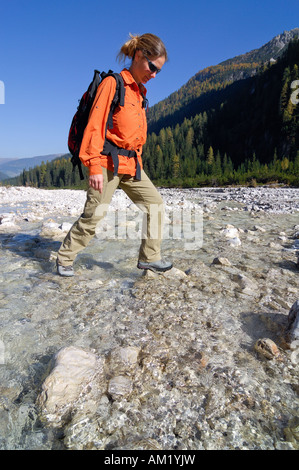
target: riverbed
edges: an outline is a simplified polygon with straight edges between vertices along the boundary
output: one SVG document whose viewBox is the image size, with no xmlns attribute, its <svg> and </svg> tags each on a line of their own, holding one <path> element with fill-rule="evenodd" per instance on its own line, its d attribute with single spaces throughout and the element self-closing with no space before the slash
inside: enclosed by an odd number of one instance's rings
<svg viewBox="0 0 299 470">
<path fill-rule="evenodd" d="M 56 253 L 69 228 L 83 210 L 85 191 L 0 187 L 1 290 L 0 295 L 0 449 L 77 449 L 242 450 L 298 450 L 298 353 L 285 345 L 284 336 L 290 309 L 299 298 L 299 271 L 297 262 L 299 249 L 299 189 L 277 187 L 237 188 L 159 189 L 165 202 L 165 238 L 163 242 L 163 256 L 173 262 L 174 268 L 166 275 L 146 274 L 136 268 L 141 221 L 139 212 L 120 189 L 116 191 L 106 218 L 100 225 L 96 236 L 75 262 L 75 277 L 66 279 L 57 275 L 55 265 Z M 89 384 L 92 391 L 85 391 L 69 410 L 68 418 L 48 415 L 38 404 L 43 384 L 51 372 L 55 355 L 65 348 L 73 348 L 93 354 L 104 366 L 99 389 L 96 382 Z M 259 339 L 272 340 L 280 353 L 266 358 L 254 348 Z M 117 351 L 136 351 L 136 361 L 128 367 L 115 359 Z M 111 384 L 117 377 L 125 377 L 122 388 L 112 392 Z"/>
</svg>

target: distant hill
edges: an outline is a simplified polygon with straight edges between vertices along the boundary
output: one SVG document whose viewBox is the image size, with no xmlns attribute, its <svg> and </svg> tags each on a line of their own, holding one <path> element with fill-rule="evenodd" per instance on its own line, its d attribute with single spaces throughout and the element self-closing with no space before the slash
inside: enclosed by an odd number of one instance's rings
<svg viewBox="0 0 299 470">
<path fill-rule="evenodd" d="M 59 154 L 53 154 L 41 156 L 37 156 L 29 158 L 21 158 L 17 159 L 5 158 L 0 158 L 0 181 L 17 176 L 21 173 L 24 169 L 27 170 L 41 164 L 43 162 L 51 161 L 62 156 L 63 153 Z"/>
</svg>

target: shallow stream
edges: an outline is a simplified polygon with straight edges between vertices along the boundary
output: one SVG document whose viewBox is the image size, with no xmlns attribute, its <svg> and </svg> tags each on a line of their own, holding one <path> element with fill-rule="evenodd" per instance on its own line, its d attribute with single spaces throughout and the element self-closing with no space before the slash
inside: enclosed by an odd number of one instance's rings
<svg viewBox="0 0 299 470">
<path fill-rule="evenodd" d="M 185 240 L 168 238 L 163 243 L 163 256 L 171 260 L 179 271 L 169 276 L 146 276 L 136 268 L 139 239 L 103 239 L 101 231 L 76 261 L 74 278 L 61 278 L 55 272 L 55 255 L 63 237 L 45 230 L 43 223 L 50 220 L 55 223 L 73 222 L 77 217 L 42 209 L 39 220 L 31 216 L 33 203 L 24 201 L 22 207 L 4 202 L 0 212 L 19 214 L 15 227 L 1 227 L 0 292 L 0 449 L 179 449 L 192 450 L 215 449 L 270 449 L 293 450 L 299 448 L 298 435 L 298 356 L 284 347 L 283 336 L 290 308 L 299 297 L 299 271 L 296 265 L 298 244 L 295 234 L 299 223 L 298 206 L 280 211 L 250 209 L 244 200 L 219 198 L 223 193 L 209 191 L 205 202 L 201 192 L 181 191 L 179 200 L 164 189 L 167 201 L 167 214 L 170 221 L 172 207 L 189 202 L 202 210 L 203 243 L 186 249 Z M 107 395 L 100 399 L 96 412 L 86 417 L 79 412 L 58 431 L 41 420 L 36 400 L 54 354 L 65 346 L 73 346 L 93 352 L 106 360 L 115 348 L 130 346 L 140 349 L 139 365 L 130 375 L 133 385 L 133 392 L 114 401 Z M 280 350 L 280 358 L 267 359 L 256 352 L 254 346 L 259 337 L 274 340 Z M 231 245 L 224 231 L 228 228 L 237 228 L 240 244 Z M 213 264 L 216 257 L 227 258 L 228 264 Z"/>
</svg>

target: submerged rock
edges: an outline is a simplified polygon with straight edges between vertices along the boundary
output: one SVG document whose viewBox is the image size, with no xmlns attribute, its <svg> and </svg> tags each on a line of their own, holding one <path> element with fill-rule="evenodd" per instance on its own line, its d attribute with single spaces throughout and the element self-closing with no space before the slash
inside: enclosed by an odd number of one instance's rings
<svg viewBox="0 0 299 470">
<path fill-rule="evenodd" d="M 255 346 L 255 350 L 259 353 L 264 357 L 268 359 L 273 359 L 273 358 L 277 359 L 281 357 L 280 352 L 275 342 L 268 338 L 263 338 L 265 339 L 260 339 L 256 342 Z"/>
<path fill-rule="evenodd" d="M 84 394 L 84 409 L 90 408 L 90 400 L 93 395 L 98 396 L 101 390 L 103 394 L 103 361 L 94 354 L 72 346 L 64 348 L 58 352 L 54 359 L 54 368 L 42 385 L 42 391 L 37 400 L 37 404 L 40 408 L 43 419 L 55 427 L 60 427 L 68 421 L 71 415 L 79 405 L 80 399 Z"/>
<path fill-rule="evenodd" d="M 133 384 L 132 380 L 128 377 L 124 376 L 117 376 L 110 379 L 108 386 L 108 392 L 111 397 L 115 399 L 119 396 L 126 396 L 131 394 L 133 388 Z"/>
</svg>

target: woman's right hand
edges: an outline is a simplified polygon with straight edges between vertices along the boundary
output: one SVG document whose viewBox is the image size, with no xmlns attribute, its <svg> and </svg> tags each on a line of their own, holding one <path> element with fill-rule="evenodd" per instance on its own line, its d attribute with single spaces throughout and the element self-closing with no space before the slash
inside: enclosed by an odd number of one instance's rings
<svg viewBox="0 0 299 470">
<path fill-rule="evenodd" d="M 93 175 L 89 176 L 89 184 L 93 189 L 98 190 L 101 194 L 103 190 L 103 175 L 101 174 L 96 174 L 98 175 Z"/>
</svg>

